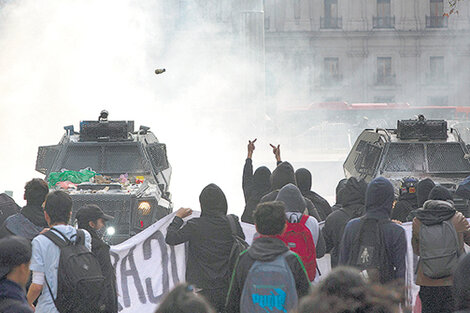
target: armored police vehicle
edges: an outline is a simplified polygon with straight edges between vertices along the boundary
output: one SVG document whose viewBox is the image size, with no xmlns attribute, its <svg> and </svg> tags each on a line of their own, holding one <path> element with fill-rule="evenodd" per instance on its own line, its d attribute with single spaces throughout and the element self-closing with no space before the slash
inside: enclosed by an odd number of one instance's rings
<svg viewBox="0 0 470 313">
<path fill-rule="evenodd" d="M 398 183 L 403 177 L 411 176 L 419 179 L 429 178 L 455 192 L 458 183 L 470 175 L 470 164 L 468 150 L 458 131 L 452 127 L 448 129 L 446 120 L 427 120 L 421 115 L 415 120 L 399 120 L 396 129 L 365 129 L 359 136 L 351 150 L 343 166 L 346 177 L 357 177 L 362 178 L 369 183 L 374 177 L 382 176 L 390 179 L 398 188 Z M 462 211 L 468 215 L 466 201 L 456 197 L 455 201 Z"/>
<path fill-rule="evenodd" d="M 103 111 L 98 121 L 80 121 L 80 133 L 75 132 L 73 126 L 64 127 L 66 131 L 58 145 L 39 147 L 36 165 L 36 170 L 46 175 L 51 187 L 64 190 L 70 193 L 73 201 L 73 208 L 72 219 L 80 208 L 87 204 L 96 204 L 107 214 L 113 216 L 113 220 L 108 222 L 105 236 L 105 240 L 111 244 L 118 244 L 144 229 L 172 211 L 171 196 L 169 190 L 169 186 L 171 175 L 171 167 L 168 161 L 165 144 L 159 142 L 156 136 L 150 131 L 148 127 L 142 126 L 135 132 L 133 121 L 107 121 L 108 112 Z M 80 182 L 63 181 L 70 176 L 74 181 L 75 175 L 79 175 L 84 172 L 95 176 L 88 180 Z M 61 181 L 56 182 L 57 178 L 63 177 Z"/>
</svg>

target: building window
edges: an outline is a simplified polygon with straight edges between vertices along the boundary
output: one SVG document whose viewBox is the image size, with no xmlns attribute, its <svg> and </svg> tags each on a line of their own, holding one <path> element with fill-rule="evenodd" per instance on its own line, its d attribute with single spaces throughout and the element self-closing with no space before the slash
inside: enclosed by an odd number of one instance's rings
<svg viewBox="0 0 470 313">
<path fill-rule="evenodd" d="M 443 15 L 444 13 L 444 1 L 442 0 L 430 0 L 430 16 L 426 16 L 426 27 L 431 28 L 442 28 L 447 27 L 448 23 L 448 17 Z"/>
<path fill-rule="evenodd" d="M 342 79 L 341 75 L 339 73 L 339 58 L 335 57 L 327 57 L 325 58 L 324 59 L 324 63 L 323 70 L 324 68 L 322 79 L 322 84 L 325 85 L 335 85 L 339 83 Z"/>
<path fill-rule="evenodd" d="M 394 28 L 395 22 L 395 18 L 391 16 L 391 5 L 390 0 L 377 0 L 377 16 L 373 18 L 373 27 L 376 28 Z"/>
<path fill-rule="evenodd" d="M 448 96 L 430 96 L 432 97 L 428 97 L 428 105 L 433 106 L 447 106 L 448 104 Z"/>
<path fill-rule="evenodd" d="M 392 73 L 392 58 L 390 57 L 378 57 L 377 60 L 377 75 L 376 84 L 379 85 L 394 85 L 395 83 L 395 77 Z"/>
<path fill-rule="evenodd" d="M 342 28 L 342 19 L 338 17 L 338 4 L 337 0 L 324 0 L 324 17 L 321 17 L 321 28 L 330 29 L 335 29 Z"/>
<path fill-rule="evenodd" d="M 430 64 L 430 70 L 427 76 L 427 83 L 430 84 L 441 84 L 445 82 L 444 60 L 444 56 L 431 56 L 429 66 Z"/>
</svg>

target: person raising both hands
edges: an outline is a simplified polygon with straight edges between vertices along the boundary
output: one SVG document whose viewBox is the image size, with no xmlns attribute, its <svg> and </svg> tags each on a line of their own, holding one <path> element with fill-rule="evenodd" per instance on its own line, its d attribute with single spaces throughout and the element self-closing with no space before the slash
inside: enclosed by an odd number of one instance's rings
<svg viewBox="0 0 470 313">
<path fill-rule="evenodd" d="M 242 222 L 253 224 L 254 222 L 253 213 L 261 198 L 271 190 L 271 185 L 270 181 L 271 171 L 265 166 L 258 167 L 253 174 L 253 168 L 252 159 L 255 148 L 255 143 L 257 139 L 249 140 L 247 148 L 248 152 L 243 171 L 242 187 L 245 200 L 245 208 L 241 218 Z M 280 151 L 279 153 L 279 160 L 280 158 Z"/>
</svg>

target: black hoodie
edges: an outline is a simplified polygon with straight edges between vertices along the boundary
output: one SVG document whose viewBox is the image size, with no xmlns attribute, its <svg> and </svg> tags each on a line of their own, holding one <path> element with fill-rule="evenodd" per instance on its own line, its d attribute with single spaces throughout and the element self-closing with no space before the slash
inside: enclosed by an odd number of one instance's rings
<svg viewBox="0 0 470 313">
<path fill-rule="evenodd" d="M 105 243 L 98 235 L 94 229 L 90 227 L 84 228 L 90 233 L 92 241 L 91 243 L 92 247 L 92 252 L 96 257 L 100 265 L 105 281 L 104 280 L 105 287 L 103 291 L 106 293 L 106 309 L 102 312 L 107 313 L 118 313 L 118 307 L 116 285 L 116 278 L 115 271 L 111 263 L 110 254 L 110 246 Z"/>
<path fill-rule="evenodd" d="M 271 184 L 270 180 L 271 172 L 268 168 L 264 166 L 260 167 L 253 173 L 253 167 L 251 158 L 246 160 L 243 172 L 243 177 L 242 186 L 244 194 L 245 200 L 245 209 L 241 218 L 242 221 L 247 223 L 254 224 L 253 213 L 258 203 L 260 202 L 261 198 L 271 190 Z"/>
<path fill-rule="evenodd" d="M 318 194 L 311 190 L 312 182 L 312 176 L 309 170 L 303 168 L 299 168 L 295 173 L 298 188 L 299 188 L 303 196 L 311 200 L 318 212 L 321 220 L 318 222 L 326 220 L 326 218 L 332 211 L 331 207 L 327 201 L 322 197 Z"/>
<path fill-rule="evenodd" d="M 427 178 L 418 182 L 416 189 L 417 201 L 417 209 L 412 210 L 409 214 L 406 219 L 407 222 L 411 222 L 417 214 L 419 209 L 423 208 L 425 202 L 429 199 L 429 195 L 431 191 L 435 186 L 435 184 L 431 179 Z"/>
<path fill-rule="evenodd" d="M 406 222 L 407 218 L 411 211 L 416 209 L 418 208 L 417 197 L 416 193 L 410 193 L 406 192 L 408 193 L 401 194 L 392 211 L 391 215 L 391 219 L 397 220 L 402 222 Z"/>
<path fill-rule="evenodd" d="M 240 301 L 246 278 L 251 267 L 255 261 L 271 261 L 280 255 L 288 251 L 287 246 L 279 239 L 271 237 L 260 237 L 255 240 L 250 248 L 240 255 L 239 259 L 232 275 L 229 291 L 227 298 L 226 313 L 240 313 Z M 296 254 L 292 254 L 286 257 L 286 260 L 293 274 L 298 296 L 299 299 L 308 294 L 310 286 L 307 274 L 300 258 Z"/>
<path fill-rule="evenodd" d="M 167 229 L 166 243 L 170 245 L 177 245 L 189 241 L 186 271 L 186 281 L 202 289 L 215 289 L 228 288 L 229 280 L 229 259 L 233 243 L 233 239 L 229 223 L 226 216 L 227 210 L 227 202 L 224 194 L 220 188 L 214 184 L 210 184 L 203 189 L 199 198 L 201 209 L 201 216 L 198 218 L 191 218 L 183 227 L 184 221 L 180 218 L 176 216 Z M 237 222 L 238 234 L 241 238 L 245 238 L 243 231 Z"/>
<path fill-rule="evenodd" d="M 282 162 L 276 168 L 271 175 L 271 181 L 272 191 L 266 195 L 261 198 L 260 203 L 265 202 L 274 201 L 276 198 L 281 188 L 290 183 L 291 183 L 297 186 L 294 169 L 289 162 Z M 312 201 L 305 197 L 304 198 L 306 202 L 309 215 L 315 217 L 317 221 L 321 220 L 320 216 Z"/>
<path fill-rule="evenodd" d="M 6 305 L 6 307 L 2 307 L 1 312 L 4 313 L 32 313 L 33 311 L 29 305 L 27 301 L 24 289 L 16 283 L 5 278 L 0 279 L 0 307 L 4 301 L 12 301 L 10 305 Z"/>
<path fill-rule="evenodd" d="M 405 277 L 406 265 L 407 241 L 404 228 L 390 221 L 390 215 L 394 199 L 394 192 L 393 185 L 386 179 L 382 177 L 375 178 L 368 186 L 366 197 L 366 212 L 365 217 L 389 222 L 384 223 L 380 226 L 384 235 L 385 248 L 389 257 L 390 264 L 395 268 L 394 275 L 394 279 L 399 279 L 404 281 Z M 350 247 L 353 247 L 353 241 L 357 236 L 360 230 L 361 220 L 357 218 L 352 220 L 346 225 L 340 247 L 339 260 L 339 264 L 346 265 L 352 252 Z"/>
<path fill-rule="evenodd" d="M 342 204 L 339 208 L 331 213 L 326 220 L 322 231 L 326 246 L 326 252 L 331 254 L 331 266 L 336 267 L 338 263 L 339 246 L 343 235 L 344 228 L 351 219 L 362 216 L 365 212 L 365 194 L 367 186 L 363 180 L 358 181 L 355 177 L 350 177 L 342 187 L 342 189 L 338 183 L 337 192 L 337 204 Z"/>
</svg>

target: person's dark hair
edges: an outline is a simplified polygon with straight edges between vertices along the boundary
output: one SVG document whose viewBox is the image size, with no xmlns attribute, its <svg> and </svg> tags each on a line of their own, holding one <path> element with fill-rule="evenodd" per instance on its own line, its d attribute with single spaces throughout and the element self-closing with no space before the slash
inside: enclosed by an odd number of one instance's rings
<svg viewBox="0 0 470 313">
<path fill-rule="evenodd" d="M 154 313 L 215 313 L 215 311 L 207 301 L 201 296 L 193 292 L 193 287 L 184 282 L 183 284 L 178 285 L 166 296 L 157 309 Z"/>
<path fill-rule="evenodd" d="M 59 191 L 54 191 L 48 194 L 46 198 L 45 209 L 51 220 L 51 224 L 58 223 L 64 223 L 68 224 L 70 218 L 70 214 L 72 207 L 72 200 L 70 196 L 65 192 L 58 190 Z"/>
<path fill-rule="evenodd" d="M 253 216 L 257 231 L 263 235 L 277 235 L 281 234 L 284 229 L 286 223 L 285 208 L 283 203 L 278 201 L 274 201 L 272 202 L 267 202 L 258 204 Z"/>
<path fill-rule="evenodd" d="M 396 313 L 400 312 L 400 303 L 403 303 L 404 294 L 401 290 L 382 285 L 365 285 L 353 288 L 349 292 L 349 297 L 343 297 L 338 294 L 327 294 L 317 291 L 301 299 L 297 313 L 309 313 L 313 312 L 318 313 Z"/>
<path fill-rule="evenodd" d="M 41 205 L 44 201 L 49 191 L 48 184 L 42 179 L 36 178 L 26 183 L 24 190 L 25 188 L 24 196 L 25 194 L 25 199 L 29 205 Z"/>
<path fill-rule="evenodd" d="M 320 282 L 317 286 L 319 292 L 323 294 L 331 295 L 335 295 L 341 297 L 347 297 L 351 296 L 349 291 L 354 288 L 365 286 L 366 282 L 358 269 L 350 267 L 337 267 L 330 272 L 327 277 Z"/>
</svg>

